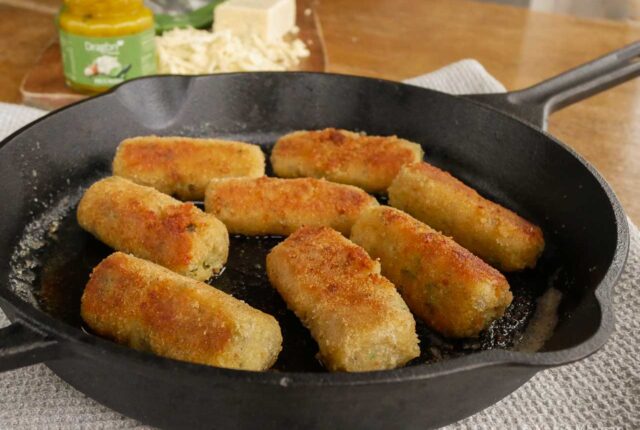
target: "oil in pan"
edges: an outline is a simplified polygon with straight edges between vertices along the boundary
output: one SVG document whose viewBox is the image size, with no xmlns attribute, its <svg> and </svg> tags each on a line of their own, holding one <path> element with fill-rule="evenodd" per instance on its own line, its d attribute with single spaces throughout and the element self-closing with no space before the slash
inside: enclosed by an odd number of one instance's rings
<svg viewBox="0 0 640 430">
<path fill-rule="evenodd" d="M 30 223 L 20 241 L 12 260 L 14 287 L 21 284 L 22 296 L 34 298 L 40 308 L 54 317 L 78 328 L 84 327 L 80 315 L 80 298 L 93 267 L 113 251 L 80 228 L 75 220 L 75 208 L 82 193 L 78 190 L 50 206 Z M 287 307 L 268 280 L 265 268 L 265 256 L 283 238 L 276 236 L 251 237 L 232 235 L 230 239 L 231 254 L 225 269 L 209 282 L 216 287 L 277 318 L 281 326 L 284 340 L 283 349 L 273 369 L 283 371 L 323 372 L 323 368 L 316 358 L 317 346 L 307 330 Z M 538 274 L 549 270 L 531 270 L 507 275 L 515 299 L 503 317 L 496 321 L 477 338 L 457 339 L 445 338 L 430 329 L 417 318 L 416 326 L 421 346 L 421 355 L 407 365 L 433 363 L 489 349 L 509 349 L 517 347 L 536 308 L 536 300 L 547 288 L 549 282 Z M 539 265 L 553 264 L 543 258 Z"/>
</svg>

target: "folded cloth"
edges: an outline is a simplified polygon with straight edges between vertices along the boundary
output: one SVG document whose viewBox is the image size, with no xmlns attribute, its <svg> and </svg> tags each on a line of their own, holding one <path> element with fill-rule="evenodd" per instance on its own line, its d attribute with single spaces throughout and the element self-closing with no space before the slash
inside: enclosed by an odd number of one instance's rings
<svg viewBox="0 0 640 430">
<path fill-rule="evenodd" d="M 631 249 L 628 263 L 619 283 L 615 287 L 613 300 L 616 318 L 616 332 L 602 349 L 590 357 L 576 363 L 540 372 L 522 387 L 498 403 L 473 416 L 447 427 L 448 429 L 585 428 L 640 428 L 640 234 L 637 228 L 630 222 Z M 83 395 L 55 376 L 48 368 L 41 364 L 0 374 L 0 428 L 38 429 L 76 429 L 85 428 L 98 429 L 149 428 L 108 409 Z M 463 60 L 431 73 L 408 80 L 407 83 L 456 94 L 502 92 L 505 88 L 475 60 Z M 19 106 L 0 103 L 0 136 L 6 136 L 15 129 L 33 120 L 46 112 Z M 0 326 L 9 324 L 0 311 Z"/>
<path fill-rule="evenodd" d="M 417 86 L 433 89 L 444 92 L 457 95 L 466 94 L 478 94 L 506 92 L 505 87 L 491 75 L 487 71 L 478 61 L 471 59 L 465 59 L 446 66 L 433 72 L 405 80 L 405 83 Z"/>
<path fill-rule="evenodd" d="M 0 102 L 0 141 L 9 136 L 9 135 L 23 126 L 46 114 L 46 111 L 25 106 L 5 103 Z"/>
</svg>

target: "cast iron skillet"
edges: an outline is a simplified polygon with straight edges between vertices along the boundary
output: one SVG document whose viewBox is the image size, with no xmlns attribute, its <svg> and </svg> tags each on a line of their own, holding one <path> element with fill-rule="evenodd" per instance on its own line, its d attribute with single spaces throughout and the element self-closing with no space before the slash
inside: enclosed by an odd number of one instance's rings
<svg viewBox="0 0 640 430">
<path fill-rule="evenodd" d="M 600 348 L 614 329 L 610 293 L 623 267 L 628 249 L 627 221 L 617 198 L 596 170 L 571 149 L 540 130 L 549 112 L 640 74 L 640 64 L 633 61 L 640 51 L 637 43 L 528 89 L 506 94 L 457 97 L 394 82 L 339 75 L 307 73 L 251 73 L 193 77 L 162 76 L 133 80 L 102 96 L 59 110 L 29 125 L 7 138 L 0 149 L 0 193 L 2 197 L 0 233 L 0 304 L 13 323 L 0 331 L 0 371 L 43 362 L 72 386 L 117 411 L 150 424 L 168 428 L 424 428 L 440 426 L 477 412 L 515 390 L 540 370 L 581 359 Z M 215 368 L 174 361 L 127 349 L 91 334 L 81 324 L 78 314 L 79 298 L 91 267 L 111 251 L 78 228 L 74 220 L 75 205 L 85 187 L 108 173 L 116 145 L 125 137 L 155 133 L 233 138 L 259 143 L 267 152 L 277 137 L 292 130 L 321 128 L 331 126 L 383 135 L 394 134 L 421 143 L 430 162 L 445 168 L 486 195 L 542 226 L 548 245 L 537 269 L 509 276 L 516 299 L 508 314 L 480 338 L 453 342 L 439 337 L 419 324 L 423 355 L 402 369 L 354 374 L 324 372 L 314 358 L 315 344 L 269 286 L 264 274 L 264 256 L 279 238 L 233 238 L 228 268 L 213 284 L 278 317 L 285 337 L 284 350 L 274 370 L 258 373 Z M 538 353 L 523 353 L 514 349 L 535 306 L 536 297 L 551 286 L 563 292 L 556 329 Z"/>
</svg>

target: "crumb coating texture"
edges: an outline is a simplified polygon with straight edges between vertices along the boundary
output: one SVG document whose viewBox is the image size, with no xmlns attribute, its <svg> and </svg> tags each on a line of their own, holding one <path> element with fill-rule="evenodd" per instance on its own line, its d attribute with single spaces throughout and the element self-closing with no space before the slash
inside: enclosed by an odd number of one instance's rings
<svg viewBox="0 0 640 430">
<path fill-rule="evenodd" d="M 366 211 L 353 227 L 351 239 L 366 250 L 373 258 L 380 259 L 383 274 L 393 282 L 412 311 L 434 329 L 449 337 L 471 337 L 476 336 L 504 313 L 512 300 L 512 295 L 507 281 L 503 275 L 454 241 L 401 211 L 387 206 L 381 206 Z"/>
<path fill-rule="evenodd" d="M 176 197 L 182 200 L 203 200 L 206 186 L 212 178 L 243 176 L 252 177 L 264 176 L 265 170 L 265 157 L 259 146 L 242 142 L 213 139 L 178 137 L 141 136 L 123 140 L 117 149 L 113 164 L 113 175 L 124 177 L 142 185 L 150 186 L 162 192 Z"/>
<path fill-rule="evenodd" d="M 329 226 L 345 234 L 349 234 L 351 227 L 362 211 L 369 207 L 378 205 L 376 200 L 361 189 L 314 178 L 283 179 L 279 178 L 262 177 L 257 179 L 247 178 L 229 178 L 212 180 L 207 189 L 205 200 L 206 211 L 213 214 L 225 224 L 231 233 L 237 233 L 249 235 L 289 235 L 303 225 Z"/>
<path fill-rule="evenodd" d="M 321 360 L 330 371 L 364 371 L 388 369 L 399 367 L 420 354 L 413 316 L 392 284 L 380 274 L 379 263 L 371 259 L 363 249 L 351 242 L 336 231 L 326 227 L 302 227 L 273 249 L 267 257 L 267 272 L 272 285 L 276 288 L 287 304 L 310 331 L 319 346 Z"/>
<path fill-rule="evenodd" d="M 229 239 L 227 230 L 223 223 L 214 216 L 203 212 L 191 203 L 183 203 L 152 188 L 136 184 L 126 179 L 114 176 L 103 179 L 95 183 L 85 192 L 78 206 L 77 217 L 80 226 L 114 249 L 126 252 L 154 262 L 181 274 L 205 281 L 222 268 L 228 257 Z"/>
<path fill-rule="evenodd" d="M 389 204 L 406 212 L 435 229 L 452 237 L 457 242 L 490 264 L 503 271 L 515 271 L 534 267 L 545 246 L 542 230 L 510 210 L 503 207 L 480 196 L 477 192 L 449 174 L 427 163 L 423 162 L 404 166 L 388 190 Z"/>
<path fill-rule="evenodd" d="M 251 370 L 266 370 L 274 364 L 281 349 L 282 338 L 278 322 L 272 317 L 227 294 L 201 282 L 179 275 L 153 263 L 117 251 L 105 259 L 94 269 L 82 297 L 81 314 L 84 320 L 95 333 L 136 349 L 179 360 L 221 367 Z"/>
<path fill-rule="evenodd" d="M 333 128 L 328 128 L 323 130 L 305 131 L 297 131 L 281 137 L 276 143 L 272 152 L 271 161 L 276 175 L 283 177 L 307 177 L 325 178 L 331 181 L 357 186 L 369 192 L 384 192 L 398 172 L 402 165 L 422 160 L 423 150 L 419 144 L 393 136 L 371 136 Z"/>
</svg>

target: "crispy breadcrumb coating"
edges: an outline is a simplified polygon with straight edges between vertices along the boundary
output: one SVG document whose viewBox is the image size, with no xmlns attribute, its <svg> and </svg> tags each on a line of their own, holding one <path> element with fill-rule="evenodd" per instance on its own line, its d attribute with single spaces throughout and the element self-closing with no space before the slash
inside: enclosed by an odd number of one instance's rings
<svg viewBox="0 0 640 430">
<path fill-rule="evenodd" d="M 117 251 L 105 259 L 94 269 L 81 299 L 81 316 L 95 333 L 136 349 L 179 360 L 221 367 L 251 370 L 266 370 L 274 364 L 281 349 L 282 338 L 279 324 L 274 318 L 211 286 L 180 275 L 153 263 Z"/>
<path fill-rule="evenodd" d="M 123 140 L 117 149 L 113 164 L 113 175 L 124 177 L 142 185 L 150 186 L 182 200 L 203 200 L 207 183 L 213 178 L 242 176 L 253 177 L 263 176 L 265 172 L 265 157 L 259 146 L 242 142 L 212 139 L 177 137 L 142 136 Z"/>
<path fill-rule="evenodd" d="M 225 224 L 231 233 L 237 233 L 249 235 L 287 235 L 304 225 L 320 225 L 329 226 L 345 234 L 349 234 L 351 227 L 361 212 L 368 207 L 379 205 L 375 199 L 362 190 L 355 187 L 312 178 L 286 179 L 263 177 L 258 179 L 248 178 L 229 178 L 212 180 L 206 191 L 205 204 L 206 211 L 213 214 Z"/>
<path fill-rule="evenodd" d="M 319 346 L 321 360 L 329 370 L 350 372 L 388 369 L 399 367 L 420 354 L 413 316 L 391 282 L 380 275 L 379 263 L 371 259 L 364 250 L 329 227 L 302 227 L 272 250 L 267 257 L 267 272 L 272 285 L 276 288 L 287 304 L 310 331 Z"/>
<path fill-rule="evenodd" d="M 328 128 L 323 130 L 305 131 L 296 131 L 280 138 L 273 149 L 271 159 L 274 171 L 280 177 L 307 177 L 325 178 L 330 181 L 357 186 L 369 192 L 385 192 L 402 165 L 422 160 L 423 151 L 420 145 L 394 136 L 371 136 L 333 128 Z"/>
<path fill-rule="evenodd" d="M 358 220 L 352 229 L 351 240 L 365 249 L 372 258 L 380 259 L 382 274 L 393 282 L 413 313 L 425 321 L 429 326 L 447 336 L 454 337 L 475 337 L 497 318 L 501 317 L 512 300 L 509 284 L 502 274 L 447 237 L 401 211 L 387 206 L 381 206 L 366 211 Z"/>
<path fill-rule="evenodd" d="M 544 248 L 544 238 L 540 228 L 500 205 L 483 198 L 477 192 L 449 174 L 427 163 L 423 162 L 404 166 L 388 190 L 389 204 L 406 212 L 435 229 L 453 237 L 454 240 L 490 264 L 503 271 L 514 271 L 534 267 Z"/>
<path fill-rule="evenodd" d="M 154 262 L 181 274 L 200 280 L 206 280 L 222 268 L 228 257 L 229 243 L 228 233 L 223 223 L 210 214 L 205 213 L 190 203 L 183 203 L 152 188 L 136 184 L 126 179 L 113 176 L 94 183 L 85 193 L 78 206 L 77 217 L 80 226 L 111 247 Z"/>
</svg>

